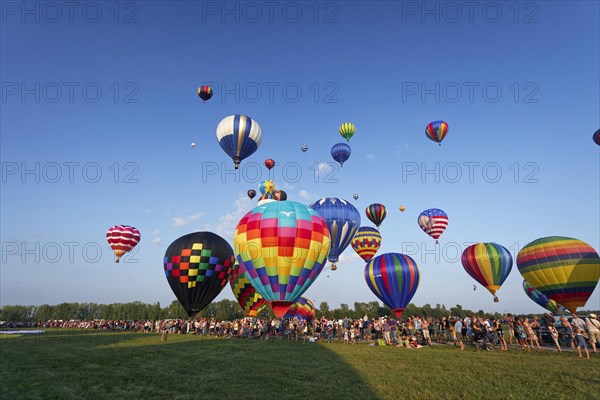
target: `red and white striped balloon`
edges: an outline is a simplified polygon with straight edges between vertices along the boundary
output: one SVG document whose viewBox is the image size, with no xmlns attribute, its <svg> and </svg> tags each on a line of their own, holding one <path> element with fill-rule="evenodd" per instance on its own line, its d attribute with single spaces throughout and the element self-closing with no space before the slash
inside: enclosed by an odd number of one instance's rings
<svg viewBox="0 0 600 400">
<path fill-rule="evenodd" d="M 133 249 L 139 242 L 141 238 L 139 230 L 133 227 L 125 225 L 117 225 L 109 228 L 106 234 L 107 240 L 115 255 L 115 262 L 118 263 L 120 258 L 127 252 Z"/>
<path fill-rule="evenodd" d="M 448 218 L 447 214 L 443 211 L 439 209 L 429 209 L 424 211 L 419 215 L 418 220 L 419 225 L 423 231 L 434 239 L 436 239 L 436 243 L 438 243 L 438 239 L 445 230 L 448 224 Z"/>
</svg>

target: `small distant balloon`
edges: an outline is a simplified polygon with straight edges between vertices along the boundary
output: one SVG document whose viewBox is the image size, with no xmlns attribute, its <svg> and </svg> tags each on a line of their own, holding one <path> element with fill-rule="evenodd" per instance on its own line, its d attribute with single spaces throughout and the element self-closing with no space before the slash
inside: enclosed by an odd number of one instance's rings
<svg viewBox="0 0 600 400">
<path fill-rule="evenodd" d="M 256 191 L 253 189 L 251 189 L 247 191 L 248 196 L 251 200 L 252 199 L 256 196 Z"/>
<path fill-rule="evenodd" d="M 350 156 L 351 152 L 350 146 L 345 143 L 338 143 L 332 146 L 331 151 L 332 158 L 340 164 L 340 166 L 343 166 L 344 162 L 348 160 Z"/>
<path fill-rule="evenodd" d="M 600 146 L 600 129 L 599 129 L 594 133 L 593 138 L 593 140 L 596 144 Z"/>
<path fill-rule="evenodd" d="M 346 139 L 348 142 L 355 133 L 356 129 L 354 124 L 347 122 L 340 125 L 339 131 L 340 135 Z"/>
<path fill-rule="evenodd" d="M 213 91 L 211 87 L 206 85 L 199 87 L 197 92 L 202 101 L 205 102 L 210 99 L 213 95 Z"/>
<path fill-rule="evenodd" d="M 192 142 L 191 145 L 192 148 L 195 148 L 196 147 L 196 143 Z"/>
<path fill-rule="evenodd" d="M 271 170 L 275 165 L 275 161 L 272 159 L 266 159 L 264 163 L 268 170 Z"/>
<path fill-rule="evenodd" d="M 431 140 L 437 142 L 441 147 L 441 143 L 447 134 L 449 128 L 447 122 L 443 121 L 432 121 L 426 128 L 425 132 L 427 137 Z"/>
<path fill-rule="evenodd" d="M 271 193 L 275 190 L 275 186 L 273 182 L 269 180 L 265 180 L 265 181 L 260 182 L 259 186 L 258 186 L 260 193 L 264 195 L 266 193 Z"/>
<path fill-rule="evenodd" d="M 359 194 L 355 193 L 353 196 L 354 199 L 357 200 L 358 200 L 359 196 Z"/>
<path fill-rule="evenodd" d="M 403 212 L 406 210 L 406 207 L 404 206 L 400 206 L 399 209 L 402 213 Z"/>
<path fill-rule="evenodd" d="M 308 149 L 309 148 L 307 144 L 302 144 L 300 148 L 302 152 L 304 152 L 305 153 Z"/>
</svg>

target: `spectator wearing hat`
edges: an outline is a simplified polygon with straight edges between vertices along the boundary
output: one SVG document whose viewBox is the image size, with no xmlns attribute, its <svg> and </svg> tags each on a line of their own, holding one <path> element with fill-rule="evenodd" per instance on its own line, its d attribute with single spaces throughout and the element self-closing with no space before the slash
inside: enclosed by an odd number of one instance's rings
<svg viewBox="0 0 600 400">
<path fill-rule="evenodd" d="M 588 330 L 588 337 L 594 353 L 598 352 L 597 351 L 596 344 L 598 342 L 600 345 L 600 322 L 597 315 L 592 313 L 586 319 L 586 323 Z"/>
</svg>

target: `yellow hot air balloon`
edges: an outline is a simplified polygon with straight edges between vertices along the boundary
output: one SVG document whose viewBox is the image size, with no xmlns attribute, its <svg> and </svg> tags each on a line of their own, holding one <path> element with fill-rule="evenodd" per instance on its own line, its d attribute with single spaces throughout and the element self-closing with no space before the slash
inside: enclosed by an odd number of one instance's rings
<svg viewBox="0 0 600 400">
<path fill-rule="evenodd" d="M 600 278 L 600 256 L 592 247 L 583 241 L 567 237 L 552 236 L 538 239 L 530 243 L 519 252 L 517 259 L 517 264 L 519 271 L 525 280 L 548 298 L 560 304 L 573 313 L 580 307 L 584 306 L 597 285 Z"/>
<path fill-rule="evenodd" d="M 401 212 L 404 212 L 406 208 L 405 206 L 400 206 L 399 209 Z"/>
</svg>

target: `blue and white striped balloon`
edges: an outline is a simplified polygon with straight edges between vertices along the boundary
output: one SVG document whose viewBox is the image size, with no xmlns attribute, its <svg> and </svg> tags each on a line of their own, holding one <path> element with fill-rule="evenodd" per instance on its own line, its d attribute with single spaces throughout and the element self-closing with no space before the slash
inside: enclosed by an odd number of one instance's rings
<svg viewBox="0 0 600 400">
<path fill-rule="evenodd" d="M 258 148 L 261 142 L 262 138 L 260 125 L 255 121 L 248 117 L 243 115 L 233 115 L 223 118 L 217 127 L 216 133 L 218 141 L 222 149 L 233 159 L 236 170 L 241 161 L 254 153 Z"/>
<path fill-rule="evenodd" d="M 360 213 L 351 203 L 346 200 L 333 197 L 328 198 L 322 198 L 309 206 L 319 213 L 325 221 L 330 231 L 331 245 L 328 259 L 332 264 L 332 270 L 336 269 L 335 263 L 339 261 L 339 257 L 343 251 L 347 248 L 359 228 L 361 220 Z"/>
</svg>

